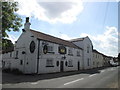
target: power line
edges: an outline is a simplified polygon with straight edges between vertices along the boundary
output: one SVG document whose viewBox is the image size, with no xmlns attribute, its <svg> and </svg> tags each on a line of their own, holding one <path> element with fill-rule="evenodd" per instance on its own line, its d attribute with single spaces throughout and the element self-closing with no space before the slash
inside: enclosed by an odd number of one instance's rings
<svg viewBox="0 0 120 90">
<path fill-rule="evenodd" d="M 108 1 L 106 6 L 105 17 L 104 15 L 103 25 L 103 29 L 104 29 L 107 16 L 108 9 L 109 5 L 109 1 Z"/>
</svg>

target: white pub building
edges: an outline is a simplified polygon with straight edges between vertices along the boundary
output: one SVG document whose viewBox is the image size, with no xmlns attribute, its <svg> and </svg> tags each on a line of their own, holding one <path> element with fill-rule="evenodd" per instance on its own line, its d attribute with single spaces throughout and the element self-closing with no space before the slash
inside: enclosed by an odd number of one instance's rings
<svg viewBox="0 0 120 90">
<path fill-rule="evenodd" d="M 17 69 L 21 71 L 25 74 L 32 74 L 37 73 L 35 74 L 48 73 L 59 72 L 68 71 L 72 71 L 85 69 L 89 69 L 93 68 L 93 62 L 92 55 L 93 46 L 91 41 L 89 38 L 89 37 L 74 39 L 69 41 L 63 40 L 59 38 L 55 37 L 30 29 L 30 24 L 29 19 L 27 16 L 23 31 L 21 35 L 18 39 L 15 44 L 14 51 L 6 54 L 3 54 L 3 59 L 2 57 L 3 62 L 3 66 L 2 64 L 3 69 L 10 68 L 11 70 L 13 69 Z"/>
</svg>

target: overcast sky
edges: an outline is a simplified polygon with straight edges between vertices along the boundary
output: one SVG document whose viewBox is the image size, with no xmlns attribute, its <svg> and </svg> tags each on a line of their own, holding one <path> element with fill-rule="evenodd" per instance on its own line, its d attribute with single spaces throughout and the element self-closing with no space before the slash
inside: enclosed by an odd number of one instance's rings
<svg viewBox="0 0 120 90">
<path fill-rule="evenodd" d="M 87 2 L 83 2 L 83 0 L 75 0 L 74 2 L 71 0 L 72 1 L 67 0 L 66 2 L 63 1 L 59 2 L 47 2 L 49 1 L 42 2 L 39 0 L 17 0 L 19 3 L 19 10 L 17 13 L 23 20 L 23 25 L 25 21 L 25 17 L 29 16 L 30 17 L 31 27 L 32 29 L 52 35 L 63 39 L 68 40 L 76 38 L 79 38 L 87 36 L 91 39 L 94 47 L 94 49 L 96 49 L 104 54 L 113 56 L 117 56 L 118 54 L 118 2 L 107 2 L 111 0 L 106 0 L 106 2 L 99 1 L 100 2 Z M 22 32 L 22 28 L 24 27 L 20 27 L 20 32 L 10 32 L 9 35 L 10 38 L 13 42 L 16 41 Z"/>
</svg>

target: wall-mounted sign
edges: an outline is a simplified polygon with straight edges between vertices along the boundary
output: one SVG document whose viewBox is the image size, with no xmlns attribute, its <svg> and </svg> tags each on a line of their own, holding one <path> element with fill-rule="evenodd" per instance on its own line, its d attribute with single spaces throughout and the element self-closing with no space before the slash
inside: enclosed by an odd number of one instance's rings
<svg viewBox="0 0 120 90">
<path fill-rule="evenodd" d="M 59 46 L 59 53 L 62 54 L 66 54 L 66 48 L 63 46 Z"/>
<path fill-rule="evenodd" d="M 43 52 L 44 54 L 48 53 L 48 49 L 47 45 L 44 45 L 43 48 Z"/>
<path fill-rule="evenodd" d="M 33 41 L 31 41 L 30 46 L 30 52 L 33 53 L 35 49 L 35 42 Z"/>
</svg>

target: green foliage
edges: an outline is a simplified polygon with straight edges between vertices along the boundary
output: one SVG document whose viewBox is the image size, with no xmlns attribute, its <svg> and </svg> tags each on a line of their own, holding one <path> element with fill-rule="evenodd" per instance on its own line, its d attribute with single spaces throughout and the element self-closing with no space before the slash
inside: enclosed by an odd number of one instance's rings
<svg viewBox="0 0 120 90">
<path fill-rule="evenodd" d="M 19 31 L 19 29 L 22 25 L 21 22 L 22 24 L 22 19 L 20 18 L 16 12 L 17 10 L 18 12 L 18 6 L 17 8 L 18 4 L 17 2 L 1 2 L 2 7 L 1 5 L 2 11 L 2 21 L 1 23 L 0 21 L 0 26 L 2 22 L 2 36 L 0 39 L 2 39 L 0 41 L 2 40 L 2 42 L 0 42 L 0 43 L 0 47 L 2 44 L 2 53 L 13 51 L 14 47 L 13 42 L 12 44 L 11 40 L 5 38 L 8 37 L 9 37 L 7 33 L 8 30 L 8 32 L 13 31 Z M 0 49 L 1 51 L 1 46 Z"/>
<path fill-rule="evenodd" d="M 2 53 L 10 52 L 14 50 L 14 44 L 10 41 L 12 40 L 6 39 L 2 39 Z"/>
<path fill-rule="evenodd" d="M 18 6 L 17 8 L 18 3 L 16 2 L 2 2 L 2 38 L 7 37 L 9 37 L 7 33 L 5 32 L 7 31 L 11 32 L 9 31 L 19 31 L 19 27 L 21 27 L 22 26 L 21 21 L 22 23 L 22 19 L 16 14 L 16 11 L 18 11 Z"/>
</svg>

